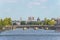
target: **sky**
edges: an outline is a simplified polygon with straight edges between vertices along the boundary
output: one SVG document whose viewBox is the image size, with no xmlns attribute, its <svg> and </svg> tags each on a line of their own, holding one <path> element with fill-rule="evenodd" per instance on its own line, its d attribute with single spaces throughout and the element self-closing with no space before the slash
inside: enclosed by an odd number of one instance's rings
<svg viewBox="0 0 60 40">
<path fill-rule="evenodd" d="M 60 17 L 60 0 L 0 0 L 0 18 L 11 17 L 13 19 L 20 19 L 21 16 L 23 19 L 27 19 L 28 17 L 32 16 L 36 18 L 40 17 L 38 18 L 42 19 L 46 17 L 47 18 L 55 18 Z"/>
</svg>

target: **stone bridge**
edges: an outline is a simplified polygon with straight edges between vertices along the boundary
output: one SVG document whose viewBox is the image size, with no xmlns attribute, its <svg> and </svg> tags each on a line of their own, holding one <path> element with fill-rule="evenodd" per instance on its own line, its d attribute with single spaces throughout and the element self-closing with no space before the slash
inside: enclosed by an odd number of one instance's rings
<svg viewBox="0 0 60 40">
<path fill-rule="evenodd" d="M 13 24 L 12 29 L 17 28 L 31 28 L 36 29 L 34 28 L 45 29 L 54 30 L 58 29 L 56 30 L 60 30 L 60 25 L 14 25 Z"/>
</svg>

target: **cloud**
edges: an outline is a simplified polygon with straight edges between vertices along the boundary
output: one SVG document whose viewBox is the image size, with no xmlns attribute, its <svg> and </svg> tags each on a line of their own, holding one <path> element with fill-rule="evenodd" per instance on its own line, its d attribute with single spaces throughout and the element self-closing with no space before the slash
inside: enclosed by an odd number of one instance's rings
<svg viewBox="0 0 60 40">
<path fill-rule="evenodd" d="M 31 7 L 36 6 L 43 4 L 42 3 L 49 1 L 47 0 L 34 0 L 33 2 L 29 2 L 28 5 L 29 8 L 33 8 Z M 41 8 L 45 8 L 47 7 L 43 7 Z"/>
<path fill-rule="evenodd" d="M 28 7 L 31 8 L 35 5 L 40 5 L 40 2 L 30 2 L 29 4 L 28 2 Z"/>
<path fill-rule="evenodd" d="M 11 8 L 7 8 L 6 10 L 5 8 L 5 12 L 10 12 L 11 10 Z"/>
<path fill-rule="evenodd" d="M 29 5 L 40 5 L 40 2 L 30 2 Z"/>
<path fill-rule="evenodd" d="M 43 6 L 40 8 L 49 8 L 47 6 Z"/>
<path fill-rule="evenodd" d="M 49 0 L 35 0 L 33 1 L 43 2 L 47 2 Z"/>
<path fill-rule="evenodd" d="M 39 0 L 42 2 L 47 2 L 49 0 Z"/>
<path fill-rule="evenodd" d="M 60 5 L 60 1 L 59 2 L 58 0 L 57 5 Z"/>
<path fill-rule="evenodd" d="M 0 3 L 15 3 L 19 0 L 0 0 Z"/>
</svg>

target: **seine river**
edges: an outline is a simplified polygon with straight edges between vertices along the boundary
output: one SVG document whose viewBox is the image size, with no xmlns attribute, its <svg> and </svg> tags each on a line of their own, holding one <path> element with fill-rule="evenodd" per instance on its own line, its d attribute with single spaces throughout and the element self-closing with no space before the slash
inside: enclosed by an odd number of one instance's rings
<svg viewBox="0 0 60 40">
<path fill-rule="evenodd" d="M 46 30 L 40 29 L 36 30 L 30 29 L 25 30 L 19 29 L 14 29 L 16 30 L 12 30 L 1 32 L 0 35 L 0 40 L 60 40 L 60 33 L 55 31 L 56 30 Z"/>
</svg>

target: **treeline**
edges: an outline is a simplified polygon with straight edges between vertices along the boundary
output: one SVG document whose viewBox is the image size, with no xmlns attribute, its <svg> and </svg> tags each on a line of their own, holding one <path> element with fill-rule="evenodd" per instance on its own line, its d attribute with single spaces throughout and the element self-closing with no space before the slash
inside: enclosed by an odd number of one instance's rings
<svg viewBox="0 0 60 40">
<path fill-rule="evenodd" d="M 31 22 L 25 21 L 21 21 L 20 24 L 23 25 L 55 25 L 56 23 L 57 22 L 53 19 L 49 19 L 45 18 L 42 22 L 41 20 L 39 21 L 29 21 Z M 2 29 L 4 27 L 8 27 L 12 25 L 12 19 L 10 18 L 3 18 L 5 19 L 0 19 L 0 29 Z"/>
<path fill-rule="evenodd" d="M 46 18 L 42 21 L 32 21 L 28 22 L 24 21 L 21 21 L 21 25 L 55 25 L 56 23 L 57 22 L 53 19 L 48 19 Z"/>
<path fill-rule="evenodd" d="M 21 25 L 52 25 L 56 24 L 56 21 L 53 19 L 48 19 L 46 18 L 42 21 L 21 21 Z M 12 19 L 10 18 L 3 18 L 5 19 L 0 19 L 0 26 L 8 26 L 12 25 Z"/>
</svg>

